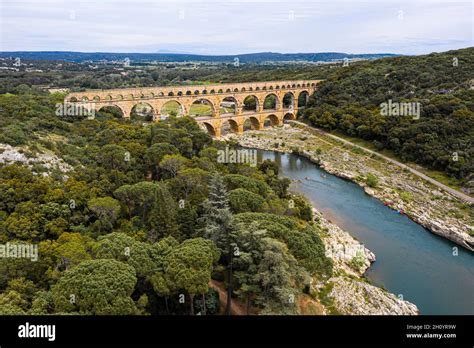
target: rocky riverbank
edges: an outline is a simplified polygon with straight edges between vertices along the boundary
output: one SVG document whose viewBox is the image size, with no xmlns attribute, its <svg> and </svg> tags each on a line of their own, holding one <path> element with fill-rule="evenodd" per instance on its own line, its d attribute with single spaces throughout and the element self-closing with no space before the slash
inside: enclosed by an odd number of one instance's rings
<svg viewBox="0 0 474 348">
<path fill-rule="evenodd" d="M 326 250 L 326 255 L 333 260 L 333 277 L 323 283 L 315 284 L 318 293 L 325 293 L 331 305 L 334 312 L 349 315 L 416 315 L 420 312 L 415 305 L 367 282 L 363 275 L 370 266 L 377 259 L 373 253 L 348 233 L 326 219 L 313 208 L 316 221 L 324 232 L 322 237 Z"/>
<path fill-rule="evenodd" d="M 472 207 L 462 202 L 447 192 L 440 190 L 435 186 L 412 173 L 384 160 L 376 156 L 367 154 L 361 150 L 338 142 L 334 139 L 299 128 L 286 125 L 282 127 L 276 127 L 262 131 L 251 131 L 239 136 L 229 136 L 237 141 L 241 146 L 288 153 L 296 152 L 312 161 L 331 174 L 350 180 L 362 186 L 367 194 L 379 199 L 388 206 L 399 211 L 437 235 L 444 237 L 469 250 L 474 252 L 474 228 Z"/>
</svg>

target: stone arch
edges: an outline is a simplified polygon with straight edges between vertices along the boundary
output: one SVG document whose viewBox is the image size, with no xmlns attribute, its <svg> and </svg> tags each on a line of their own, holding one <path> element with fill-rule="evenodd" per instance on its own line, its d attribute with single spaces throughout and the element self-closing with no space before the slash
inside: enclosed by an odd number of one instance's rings
<svg viewBox="0 0 474 348">
<path fill-rule="evenodd" d="M 201 123 L 202 127 L 200 127 L 204 129 L 213 137 L 217 136 L 216 135 L 216 132 L 214 126 L 210 123 L 206 122 L 203 122 Z"/>
<path fill-rule="evenodd" d="M 210 92 L 210 94 L 215 94 L 215 90 L 213 88 Z"/>
<path fill-rule="evenodd" d="M 275 110 L 279 108 L 280 101 L 277 95 L 273 93 L 270 93 L 265 96 L 263 103 L 263 109 L 271 110 Z"/>
<path fill-rule="evenodd" d="M 239 90 L 240 89 L 236 88 L 234 90 L 235 93 L 239 92 Z"/>
<path fill-rule="evenodd" d="M 305 107 L 309 99 L 309 92 L 306 90 L 302 90 L 298 95 L 298 107 Z"/>
<path fill-rule="evenodd" d="M 88 102 L 89 100 L 90 99 L 86 96 L 83 96 L 81 99 L 82 102 Z"/>
<path fill-rule="evenodd" d="M 218 90 L 218 94 L 220 94 L 224 92 L 222 91 L 224 90 L 220 89 Z"/>
<path fill-rule="evenodd" d="M 70 97 L 69 100 L 69 102 L 78 102 L 78 99 L 75 97 Z"/>
<path fill-rule="evenodd" d="M 116 99 L 119 100 L 124 100 L 124 96 L 122 95 L 117 95 Z"/>
<path fill-rule="evenodd" d="M 246 91 L 245 87 L 242 87 L 240 91 L 242 92 L 246 92 Z"/>
<path fill-rule="evenodd" d="M 207 90 L 204 89 L 202 92 L 202 94 L 208 94 Z"/>
<path fill-rule="evenodd" d="M 210 117 L 215 115 L 216 113 L 216 109 L 214 104 L 209 99 L 203 98 L 198 98 L 200 99 L 193 100 L 189 107 L 189 116 L 194 117 Z"/>
<path fill-rule="evenodd" d="M 273 114 L 266 116 L 263 125 L 265 127 L 273 126 L 277 126 L 281 123 L 280 122 L 277 116 Z"/>
<path fill-rule="evenodd" d="M 283 96 L 282 100 L 282 104 L 283 108 L 287 109 L 290 108 L 295 107 L 295 96 L 293 92 L 286 92 Z"/>
<path fill-rule="evenodd" d="M 199 90 L 195 90 L 194 93 L 194 95 L 199 95 L 200 93 L 200 91 Z"/>
<path fill-rule="evenodd" d="M 168 94 L 168 96 L 174 96 L 174 94 L 171 90 Z"/>
<path fill-rule="evenodd" d="M 238 110 L 239 104 L 238 100 L 234 97 L 232 96 L 228 96 L 224 98 L 219 102 L 220 115 L 230 114 L 237 114 Z"/>
<path fill-rule="evenodd" d="M 167 100 L 161 107 L 159 111 L 160 116 L 164 118 L 174 114 L 179 117 L 180 116 L 184 116 L 186 111 L 184 105 L 182 105 L 179 101 L 175 100 Z"/>
<path fill-rule="evenodd" d="M 229 133 L 230 132 L 234 133 L 238 133 L 238 124 L 235 120 L 231 119 L 225 119 L 221 124 L 220 128 L 221 130 L 221 135 L 225 135 Z"/>
<path fill-rule="evenodd" d="M 284 116 L 283 120 L 284 122 L 290 120 L 296 120 L 296 117 L 294 113 L 286 113 Z"/>
<path fill-rule="evenodd" d="M 260 87 L 256 87 L 255 91 L 256 89 L 256 91 L 260 91 Z"/>
<path fill-rule="evenodd" d="M 262 129 L 261 124 L 257 117 L 251 116 L 246 119 L 245 120 L 243 124 L 243 129 L 244 131 L 249 130 L 258 130 Z"/>
<path fill-rule="evenodd" d="M 111 101 L 113 99 L 111 95 L 107 95 L 104 99 L 107 101 Z"/>
<path fill-rule="evenodd" d="M 113 114 L 113 116 L 118 116 L 116 117 L 120 116 L 114 112 L 115 111 L 110 109 L 114 109 L 120 112 L 121 113 L 120 118 L 128 117 L 130 115 L 126 115 L 124 109 L 118 105 L 116 104 L 110 104 L 108 105 L 102 105 L 97 109 L 96 110 L 96 114 L 98 114 L 102 112 L 107 112 Z"/>
<path fill-rule="evenodd" d="M 187 92 L 186 90 L 186 95 L 192 95 L 192 93 L 189 89 Z"/>
<path fill-rule="evenodd" d="M 100 97 L 96 95 L 96 96 L 93 97 L 93 101 L 100 101 Z"/>
<path fill-rule="evenodd" d="M 257 96 L 253 95 L 247 95 L 242 101 L 242 109 L 244 112 L 249 111 L 259 112 L 259 100 Z"/>
<path fill-rule="evenodd" d="M 182 91 L 178 91 L 177 94 L 178 96 L 182 96 L 183 94 L 183 92 Z"/>
<path fill-rule="evenodd" d="M 227 90 L 226 88 L 226 93 L 231 93 L 232 92 L 230 88 L 228 88 Z"/>
<path fill-rule="evenodd" d="M 155 119 L 156 113 L 153 107 L 153 106 L 148 103 L 144 102 L 139 102 L 135 104 L 131 107 L 130 114 L 131 119 L 134 119 L 142 121 L 154 121 Z"/>
</svg>

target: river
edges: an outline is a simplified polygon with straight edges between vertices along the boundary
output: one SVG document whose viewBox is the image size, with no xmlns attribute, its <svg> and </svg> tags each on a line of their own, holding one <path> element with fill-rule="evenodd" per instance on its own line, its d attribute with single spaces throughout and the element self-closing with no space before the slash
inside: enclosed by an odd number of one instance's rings
<svg viewBox="0 0 474 348">
<path fill-rule="evenodd" d="M 298 182 L 292 182 L 291 191 L 303 193 L 325 217 L 345 230 L 364 244 L 375 253 L 377 260 L 367 271 L 366 276 L 373 284 L 384 287 L 389 291 L 417 305 L 422 314 L 474 314 L 474 254 L 446 240 L 431 233 L 408 218 L 385 206 L 378 200 L 365 194 L 362 188 L 355 184 L 327 173 L 308 160 L 300 156 L 269 151 L 258 150 L 258 160 L 272 159 L 280 166 L 280 174 Z M 458 248 L 458 256 L 453 255 L 453 247 Z"/>
</svg>

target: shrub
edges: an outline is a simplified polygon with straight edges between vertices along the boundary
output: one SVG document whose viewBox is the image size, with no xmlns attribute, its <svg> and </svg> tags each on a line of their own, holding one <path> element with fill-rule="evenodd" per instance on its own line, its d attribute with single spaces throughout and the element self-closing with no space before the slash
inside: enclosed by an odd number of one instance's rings
<svg viewBox="0 0 474 348">
<path fill-rule="evenodd" d="M 376 188 L 378 183 L 378 178 L 374 175 L 370 173 L 368 173 L 366 177 L 366 183 L 369 187 Z"/>
</svg>

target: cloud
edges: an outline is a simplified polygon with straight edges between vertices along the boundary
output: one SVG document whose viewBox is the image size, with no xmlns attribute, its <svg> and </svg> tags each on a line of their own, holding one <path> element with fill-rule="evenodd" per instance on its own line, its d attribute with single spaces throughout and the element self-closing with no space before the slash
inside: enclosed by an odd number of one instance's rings
<svg viewBox="0 0 474 348">
<path fill-rule="evenodd" d="M 262 51 L 303 52 L 340 51 L 354 53 L 390 52 L 409 54 L 425 53 L 469 46 L 473 46 L 472 2 L 465 0 L 455 2 L 432 0 L 333 1 L 233 0 L 156 0 L 104 0 L 100 1 L 84 0 L 2 0 L 1 5 L 0 49 L 4 51 L 13 50 L 62 50 L 85 51 L 136 52 L 180 51 L 213 54 L 232 54 Z"/>
</svg>

